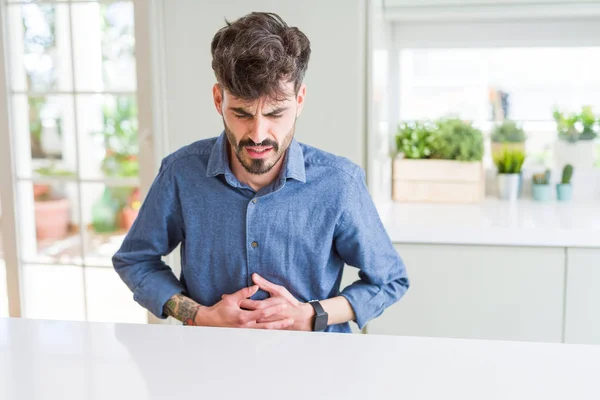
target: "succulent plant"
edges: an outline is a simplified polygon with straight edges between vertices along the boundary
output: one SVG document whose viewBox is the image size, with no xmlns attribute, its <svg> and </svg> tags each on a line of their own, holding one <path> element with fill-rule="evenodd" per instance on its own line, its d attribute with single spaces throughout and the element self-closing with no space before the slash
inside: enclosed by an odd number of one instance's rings
<svg viewBox="0 0 600 400">
<path fill-rule="evenodd" d="M 564 166 L 562 173 L 562 178 L 561 183 L 564 184 L 570 184 L 572 178 L 573 172 L 573 166 L 569 164 L 568 164 Z"/>
<path fill-rule="evenodd" d="M 548 185 L 550 182 L 551 174 L 551 170 L 547 170 L 543 173 L 534 174 L 532 178 L 533 183 L 537 185 Z"/>
</svg>

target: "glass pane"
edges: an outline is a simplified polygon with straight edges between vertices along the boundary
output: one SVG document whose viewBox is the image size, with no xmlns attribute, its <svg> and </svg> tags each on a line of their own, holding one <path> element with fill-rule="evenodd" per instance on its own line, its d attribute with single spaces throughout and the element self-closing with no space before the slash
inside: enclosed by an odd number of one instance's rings
<svg viewBox="0 0 600 400">
<path fill-rule="evenodd" d="M 38 92 L 53 91 L 72 91 L 71 51 L 68 6 L 64 4 L 20 4 L 7 7 L 8 33 L 9 69 L 11 73 L 11 88 L 16 91 L 34 91 Z"/>
<path fill-rule="evenodd" d="M 69 95 L 62 95 L 31 97 L 24 95 L 13 95 L 12 124 L 14 130 L 16 165 L 17 175 L 21 178 L 28 178 L 32 176 L 48 176 L 75 177 L 77 164 L 75 144 L 75 123 L 73 97 Z"/>
<path fill-rule="evenodd" d="M 8 312 L 8 297 L 7 290 L 6 271 L 6 267 L 4 259 L 0 257 L 0 317 L 8 317 L 9 313 Z"/>
<path fill-rule="evenodd" d="M 505 48 L 483 49 L 406 49 L 401 52 L 400 66 L 401 98 L 401 118 L 407 120 L 440 117 L 449 114 L 455 114 L 466 119 L 485 121 L 494 120 L 495 113 L 490 101 L 499 93 L 507 118 L 520 121 L 553 121 L 552 113 L 555 106 L 568 110 L 578 110 L 586 104 L 600 110 L 600 98 L 597 94 L 600 89 L 600 47 L 588 48 Z M 585 58 L 585 63 L 573 62 Z"/>
<path fill-rule="evenodd" d="M 70 264 L 78 265 L 82 264 L 78 199 L 78 188 L 76 183 L 55 181 L 50 183 L 19 182 L 18 187 L 19 213 L 22 259 L 29 263 Z"/>
<path fill-rule="evenodd" d="M 92 321 L 115 322 L 138 323 L 147 323 L 147 311 L 136 303 L 133 299 L 133 294 L 120 278 L 113 268 L 102 268 L 86 267 L 85 273 L 88 316 L 88 320 Z"/>
<path fill-rule="evenodd" d="M 83 267 L 71 266 L 23 265 L 23 272 L 24 318 L 72 320 L 85 320 L 84 280 L 83 275 Z"/>
<path fill-rule="evenodd" d="M 134 96 L 83 95 L 77 97 L 77 109 L 79 118 L 80 154 L 85 155 L 80 161 L 80 169 L 82 178 L 99 178 L 103 177 L 118 178 L 137 178 L 139 173 L 138 153 L 139 149 L 138 138 L 137 104 Z"/>
<path fill-rule="evenodd" d="M 82 202 L 82 208 L 84 212 L 83 223 L 86 228 L 84 232 L 85 242 L 85 264 L 95 266 L 112 266 L 112 257 L 119 248 L 126 234 L 131 227 L 138 213 L 141 204 L 140 193 L 138 187 L 114 187 L 91 183 L 83 183 L 82 188 L 83 193 Z"/>
<path fill-rule="evenodd" d="M 132 2 L 113 2 L 109 3 L 72 4 L 74 39 L 74 54 L 76 87 L 77 91 L 126 91 L 133 92 L 136 88 L 135 55 L 134 12 Z"/>
<path fill-rule="evenodd" d="M 528 161 L 549 165 L 552 143 L 558 138 L 553 113 L 556 108 L 566 113 L 581 112 L 583 106 L 590 106 L 597 115 L 600 111 L 600 73 L 600 47 L 584 48 L 486 48 L 446 49 L 403 49 L 400 55 L 400 105 L 399 114 L 402 121 L 433 119 L 451 115 L 472 121 L 488 135 L 492 130 L 494 121 L 509 119 L 519 122 L 528 136 L 527 143 Z M 491 165 L 490 153 L 486 151 L 486 162 Z M 579 63 L 573 60 L 587 60 Z M 490 148 L 488 141 L 485 148 Z"/>
</svg>

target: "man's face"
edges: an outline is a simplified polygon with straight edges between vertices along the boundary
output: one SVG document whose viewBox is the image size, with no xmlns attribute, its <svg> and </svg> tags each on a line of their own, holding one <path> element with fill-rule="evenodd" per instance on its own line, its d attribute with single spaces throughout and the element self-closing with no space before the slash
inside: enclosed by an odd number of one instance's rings
<svg viewBox="0 0 600 400">
<path fill-rule="evenodd" d="M 217 83 L 213 89 L 213 94 L 216 108 L 222 116 L 226 135 L 232 150 L 241 164 L 249 173 L 258 175 L 268 173 L 284 155 L 294 136 L 296 120 L 302 109 L 305 95 L 305 88 L 303 84 L 297 95 L 293 93 L 293 82 L 285 84 L 291 94 L 288 99 L 281 101 L 274 101 L 268 98 L 263 98 L 250 102 L 242 100 L 233 96 L 227 91 L 222 91 Z"/>
</svg>

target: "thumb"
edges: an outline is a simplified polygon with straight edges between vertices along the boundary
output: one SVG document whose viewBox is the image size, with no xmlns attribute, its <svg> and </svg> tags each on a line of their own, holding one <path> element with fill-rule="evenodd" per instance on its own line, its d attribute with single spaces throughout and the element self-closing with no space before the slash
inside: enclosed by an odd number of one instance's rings
<svg viewBox="0 0 600 400">
<path fill-rule="evenodd" d="M 259 288 L 258 285 L 254 285 L 249 287 L 245 287 L 230 295 L 231 296 L 232 296 L 237 299 L 235 300 L 241 301 L 252 296 L 257 292 Z"/>
</svg>

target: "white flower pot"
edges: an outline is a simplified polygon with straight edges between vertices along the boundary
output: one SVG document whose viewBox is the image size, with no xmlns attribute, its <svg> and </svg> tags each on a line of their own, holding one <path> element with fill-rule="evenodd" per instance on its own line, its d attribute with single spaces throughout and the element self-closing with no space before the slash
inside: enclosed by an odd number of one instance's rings
<svg viewBox="0 0 600 400">
<path fill-rule="evenodd" d="M 562 140 L 557 140 L 555 143 L 555 166 L 558 171 L 562 171 L 562 168 L 567 164 L 571 164 L 577 172 L 578 169 L 590 169 L 594 167 L 595 159 L 595 141 L 591 140 L 581 140 L 573 143 Z"/>
<path fill-rule="evenodd" d="M 518 199 L 520 194 L 521 184 L 521 174 L 497 174 L 498 193 L 499 199 L 514 201 Z"/>
</svg>

